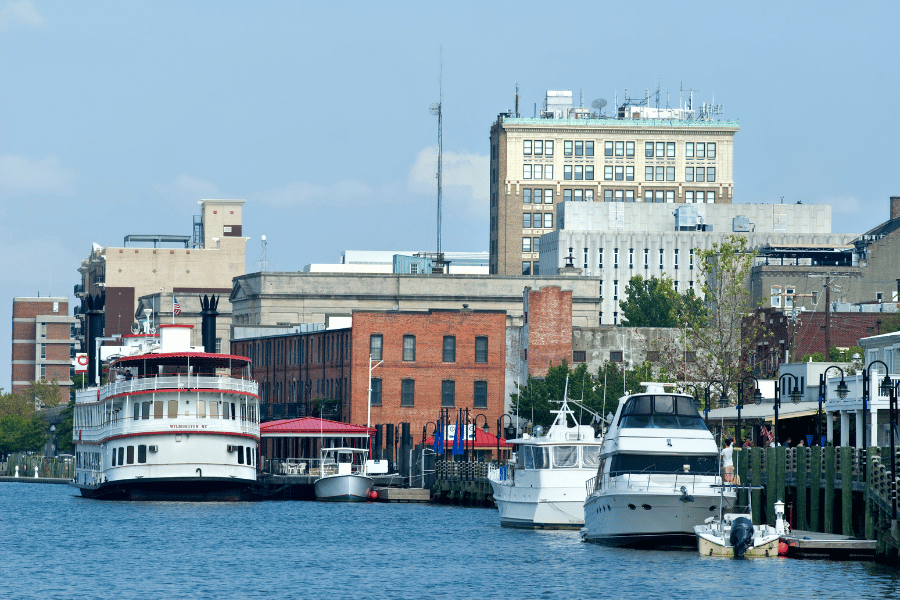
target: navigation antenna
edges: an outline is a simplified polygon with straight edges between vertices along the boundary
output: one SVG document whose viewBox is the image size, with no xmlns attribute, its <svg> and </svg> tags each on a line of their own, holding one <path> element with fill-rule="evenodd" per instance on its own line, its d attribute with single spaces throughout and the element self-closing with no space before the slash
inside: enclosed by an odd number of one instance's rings
<svg viewBox="0 0 900 600">
<path fill-rule="evenodd" d="M 431 104 L 430 109 L 431 114 L 438 116 L 438 148 L 437 183 L 437 261 L 443 262 L 441 251 L 441 214 L 442 192 L 442 48 L 441 50 L 441 57 L 439 81 L 439 102 Z"/>
<path fill-rule="evenodd" d="M 265 235 L 261 235 L 261 253 L 259 263 L 261 272 L 266 271 L 268 267 L 267 254 L 267 239 Z"/>
<path fill-rule="evenodd" d="M 520 114 L 519 113 L 519 88 L 517 80 L 515 83 L 516 94 L 515 92 L 515 114 L 516 118 L 519 118 Z"/>
<path fill-rule="evenodd" d="M 591 103 L 591 107 L 598 110 L 598 114 L 602 115 L 602 110 L 607 104 L 607 100 L 602 98 L 598 98 Z"/>
</svg>

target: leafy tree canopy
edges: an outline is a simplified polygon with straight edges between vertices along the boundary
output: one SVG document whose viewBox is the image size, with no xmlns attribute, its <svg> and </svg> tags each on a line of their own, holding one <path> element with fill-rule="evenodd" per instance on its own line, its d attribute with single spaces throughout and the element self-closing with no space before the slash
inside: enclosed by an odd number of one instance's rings
<svg viewBox="0 0 900 600">
<path fill-rule="evenodd" d="M 694 295 L 693 289 L 679 295 L 674 289 L 672 279 L 665 277 L 660 278 L 653 276 L 645 280 L 642 276 L 638 275 L 631 278 L 624 291 L 626 298 L 619 303 L 623 319 L 623 326 L 636 327 L 679 327 L 689 320 L 694 321 L 701 320 L 706 312 L 702 301 Z"/>
<path fill-rule="evenodd" d="M 47 439 L 47 423 L 40 414 L 36 413 L 28 417 L 8 414 L 0 417 L 0 454 L 21 451 L 36 451 L 42 448 Z"/>
</svg>

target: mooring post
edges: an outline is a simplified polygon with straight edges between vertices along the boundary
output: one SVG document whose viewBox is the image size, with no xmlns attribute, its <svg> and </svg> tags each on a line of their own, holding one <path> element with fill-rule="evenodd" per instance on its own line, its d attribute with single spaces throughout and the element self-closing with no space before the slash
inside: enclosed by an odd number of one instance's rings
<svg viewBox="0 0 900 600">
<path fill-rule="evenodd" d="M 823 515 L 824 521 L 823 532 L 828 533 L 836 533 L 834 529 L 834 504 L 835 482 L 835 465 L 836 447 L 830 446 L 823 449 L 823 459 L 825 466 L 824 514 Z"/>
<path fill-rule="evenodd" d="M 821 521 L 821 472 L 822 448 L 817 446 L 810 449 L 811 456 L 810 473 L 810 500 L 809 523 L 811 531 L 822 532 Z"/>
<path fill-rule="evenodd" d="M 766 473 L 767 477 L 766 494 L 766 524 L 774 525 L 775 520 L 774 509 L 774 504 L 776 500 L 777 490 L 777 486 L 776 463 L 777 465 L 776 452 L 777 448 L 766 448 Z"/>
<path fill-rule="evenodd" d="M 876 452 L 876 448 L 869 448 L 866 453 L 866 462 L 865 467 L 867 474 L 864 484 L 863 498 L 864 500 L 865 529 L 864 538 L 870 540 L 875 539 L 875 518 L 872 511 L 872 504 L 869 498 L 869 488 L 874 476 L 874 461 Z"/>
<path fill-rule="evenodd" d="M 787 505 L 786 488 L 786 455 L 787 447 L 781 446 L 776 448 L 776 462 L 774 466 L 776 473 L 776 484 L 775 501 L 780 500 Z M 774 503 L 773 510 L 774 512 Z"/>
<path fill-rule="evenodd" d="M 762 448 L 755 447 L 751 449 L 750 454 L 751 469 L 752 475 L 751 483 L 754 487 L 762 485 L 761 468 Z M 762 523 L 762 513 L 761 498 L 762 490 L 758 489 L 751 489 L 751 499 L 752 519 L 754 523 Z"/>
<path fill-rule="evenodd" d="M 842 534 L 848 536 L 853 536 L 852 511 L 852 493 L 853 489 L 852 472 L 852 457 L 853 449 L 849 447 L 841 447 L 841 473 L 842 523 Z"/>
<path fill-rule="evenodd" d="M 809 530 L 807 514 L 807 500 L 808 496 L 807 477 L 807 463 L 808 447 L 797 447 L 795 451 L 797 464 L 796 469 L 796 488 L 797 510 L 797 528 L 803 530 Z"/>
<path fill-rule="evenodd" d="M 738 448 L 737 457 L 737 461 L 738 467 L 737 472 L 742 484 L 746 485 L 752 483 L 752 478 L 750 477 L 749 464 L 749 449 Z M 751 500 L 747 496 L 747 491 L 742 487 L 738 487 L 738 503 L 742 506 L 749 506 Z"/>
</svg>

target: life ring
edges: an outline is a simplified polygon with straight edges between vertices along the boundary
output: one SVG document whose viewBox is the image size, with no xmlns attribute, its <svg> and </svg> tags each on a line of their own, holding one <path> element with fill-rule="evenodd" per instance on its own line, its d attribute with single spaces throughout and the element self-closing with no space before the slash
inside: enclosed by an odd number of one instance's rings
<svg viewBox="0 0 900 600">
<path fill-rule="evenodd" d="M 88 356 L 85 354 L 81 354 L 77 356 L 76 361 L 79 366 L 87 366 L 88 364 Z"/>
</svg>

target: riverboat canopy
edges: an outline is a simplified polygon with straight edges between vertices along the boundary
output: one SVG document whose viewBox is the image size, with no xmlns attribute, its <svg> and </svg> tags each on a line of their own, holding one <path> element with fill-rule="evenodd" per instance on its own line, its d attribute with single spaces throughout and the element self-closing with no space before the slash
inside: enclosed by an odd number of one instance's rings
<svg viewBox="0 0 900 600">
<path fill-rule="evenodd" d="M 312 417 L 285 419 L 261 423 L 260 428 L 260 434 L 262 438 L 294 437 L 309 438 L 324 436 L 334 437 L 361 438 L 375 436 L 375 429 L 367 427 Z"/>
<path fill-rule="evenodd" d="M 251 363 L 249 358 L 243 356 L 198 352 L 175 352 L 173 353 L 148 353 L 131 356 L 123 356 L 113 357 L 115 366 L 129 366 L 142 363 L 146 361 L 158 365 L 184 366 L 186 361 L 196 361 L 218 368 L 242 367 Z"/>
</svg>

